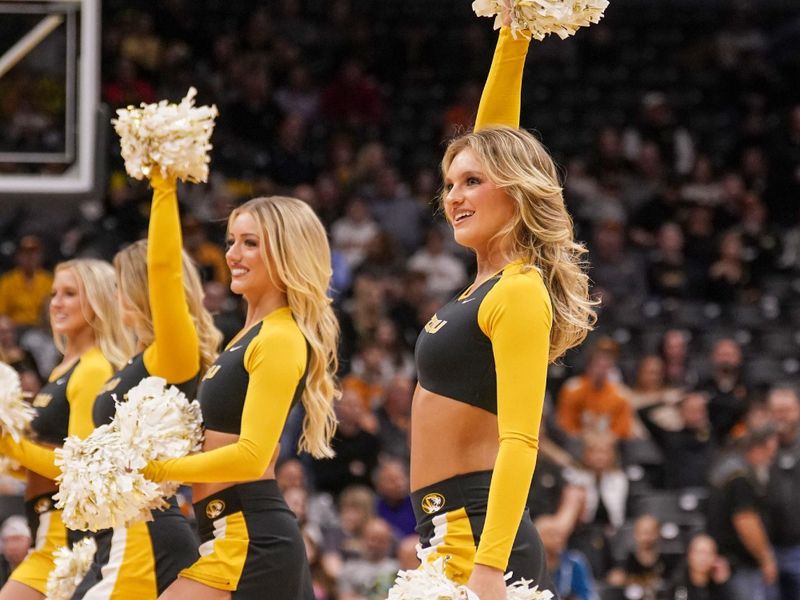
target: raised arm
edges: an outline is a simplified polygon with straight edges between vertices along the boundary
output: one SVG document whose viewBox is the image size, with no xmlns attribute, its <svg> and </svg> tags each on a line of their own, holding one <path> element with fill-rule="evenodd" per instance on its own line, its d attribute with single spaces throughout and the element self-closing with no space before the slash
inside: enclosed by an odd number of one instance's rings
<svg viewBox="0 0 800 600">
<path fill-rule="evenodd" d="M 245 363 L 250 377 L 241 419 L 240 437 L 235 443 L 195 455 L 176 459 L 151 462 L 144 472 L 146 477 L 153 481 L 177 481 L 189 483 L 206 483 L 256 480 L 264 474 L 275 451 L 298 384 L 305 370 L 306 358 L 305 341 L 299 331 L 291 329 L 281 323 L 281 327 L 266 333 L 260 333 L 256 341 L 248 348 Z"/>
<path fill-rule="evenodd" d="M 171 383 L 182 383 L 197 375 L 199 368 L 199 348 L 198 335 L 190 314 L 184 290 L 182 264 L 182 239 L 176 190 L 176 180 L 172 178 L 164 179 L 157 173 L 152 177 L 153 196 L 148 235 L 147 263 L 149 286 L 149 295 L 154 331 L 154 340 L 144 351 L 144 364 L 150 374 L 162 377 Z"/>
<path fill-rule="evenodd" d="M 517 274 L 500 281 L 481 306 L 478 317 L 481 328 L 492 341 L 497 379 L 497 411 L 499 439 L 499 449 L 491 480 L 485 524 L 475 558 L 475 563 L 505 571 L 520 521 L 524 511 L 538 452 L 538 438 L 543 409 L 552 315 L 545 285 L 527 274 Z"/>
<path fill-rule="evenodd" d="M 530 41 L 521 36 L 517 39 L 513 38 L 509 27 L 501 27 L 489 74 L 481 98 L 475 124 L 475 131 L 494 125 L 502 125 L 517 128 L 520 123 L 522 79 L 525 61 Z"/>
</svg>

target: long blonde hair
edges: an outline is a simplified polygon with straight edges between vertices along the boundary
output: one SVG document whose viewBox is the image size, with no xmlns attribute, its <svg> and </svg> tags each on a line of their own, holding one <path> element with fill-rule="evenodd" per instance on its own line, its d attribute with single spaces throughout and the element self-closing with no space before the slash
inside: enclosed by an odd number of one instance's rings
<svg viewBox="0 0 800 600">
<path fill-rule="evenodd" d="M 121 369 L 132 354 L 133 342 L 122 325 L 117 298 L 116 281 L 114 269 L 108 262 L 96 259 L 82 258 L 59 263 L 55 268 L 55 272 L 70 270 L 74 273 L 78 281 L 80 303 L 83 316 L 93 329 L 96 344 L 105 358 L 111 363 L 115 370 Z M 64 335 L 54 334 L 54 341 L 58 350 L 64 354 L 66 348 L 66 339 Z M 94 315 L 90 315 L 89 308 Z"/>
<path fill-rule="evenodd" d="M 458 153 L 467 148 L 473 151 L 485 169 L 487 175 L 496 186 L 503 189 L 514 202 L 515 217 L 492 238 L 497 244 L 508 244 L 511 257 L 522 259 L 527 267 L 539 270 L 549 292 L 553 309 L 553 326 L 551 332 L 549 359 L 554 362 L 568 350 L 582 342 L 596 321 L 595 302 L 589 295 L 589 282 L 583 257 L 587 251 L 583 245 L 575 241 L 572 220 L 565 207 L 562 188 L 556 167 L 551 157 L 539 141 L 527 131 L 508 127 L 489 127 L 462 136 L 450 142 L 442 162 L 442 169 L 445 174 Z M 444 201 L 445 191 L 439 200 Z"/>
<path fill-rule="evenodd" d="M 257 223 L 262 256 L 270 276 L 277 287 L 286 293 L 290 309 L 311 350 L 307 377 L 302 399 L 306 414 L 298 448 L 318 458 L 334 456 L 330 444 L 335 429 L 336 421 L 333 403 L 341 395 L 334 377 L 337 367 L 337 347 L 339 327 L 328 293 L 332 273 L 330 249 L 324 228 L 312 209 L 306 203 L 294 198 L 275 196 L 254 199 L 233 210 L 229 218 L 229 227 L 240 213 L 249 213 Z"/>
<path fill-rule="evenodd" d="M 135 319 L 134 330 L 139 341 L 146 346 L 152 344 L 155 336 L 153 326 L 147 270 L 147 240 L 139 240 L 118 252 L 113 259 L 113 263 L 119 283 L 120 291 L 130 304 Z M 184 294 L 187 302 L 190 315 L 197 331 L 200 354 L 200 373 L 204 373 L 216 359 L 223 336 L 214 324 L 212 316 L 203 305 L 203 289 L 200 277 L 194 264 L 186 252 L 182 250 L 182 265 Z"/>
</svg>

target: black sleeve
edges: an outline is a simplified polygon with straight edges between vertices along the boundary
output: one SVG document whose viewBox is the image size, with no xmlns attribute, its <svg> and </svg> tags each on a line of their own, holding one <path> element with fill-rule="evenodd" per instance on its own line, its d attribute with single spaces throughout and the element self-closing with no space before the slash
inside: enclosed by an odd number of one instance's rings
<svg viewBox="0 0 800 600">
<path fill-rule="evenodd" d="M 652 420 L 651 413 L 656 409 L 664 405 L 664 402 L 658 402 L 641 408 L 637 411 L 640 419 L 647 429 L 654 440 L 662 449 L 666 447 L 668 442 L 669 432 L 664 429 Z"/>
<path fill-rule="evenodd" d="M 729 497 L 731 517 L 742 512 L 757 511 L 757 500 L 755 491 L 752 485 L 744 475 L 739 475 L 730 481 L 727 487 L 727 492 Z"/>
</svg>

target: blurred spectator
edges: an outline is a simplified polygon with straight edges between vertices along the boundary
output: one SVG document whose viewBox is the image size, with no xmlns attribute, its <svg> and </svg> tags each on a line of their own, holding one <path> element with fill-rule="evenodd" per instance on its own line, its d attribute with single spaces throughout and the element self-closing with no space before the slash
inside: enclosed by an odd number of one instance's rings
<svg viewBox="0 0 800 600">
<path fill-rule="evenodd" d="M 379 322 L 375 334 L 375 342 L 383 348 L 385 352 L 388 365 L 392 377 L 397 376 L 401 376 L 409 378 L 414 378 L 416 373 L 416 368 L 413 357 L 404 341 L 400 336 L 398 329 L 394 322 L 388 318 L 382 318 Z"/>
<path fill-rule="evenodd" d="M 680 416 L 674 405 L 680 397 L 680 390 L 666 384 L 664 368 L 664 361 L 657 355 L 649 355 L 642 358 L 638 365 L 635 383 L 630 395 L 631 405 L 635 411 L 653 405 L 658 405 L 650 414 L 654 421 L 667 430 L 678 430 L 682 425 Z M 647 437 L 641 423 L 637 421 L 635 425 L 635 431 L 636 437 Z"/>
<path fill-rule="evenodd" d="M 422 236 L 424 221 L 428 216 L 421 205 L 412 197 L 408 193 L 404 187 L 395 168 L 391 167 L 384 167 L 377 173 L 374 191 L 370 198 L 370 206 L 372 215 L 384 231 L 390 234 L 392 238 L 399 243 L 405 256 L 409 255 L 419 246 Z"/>
<path fill-rule="evenodd" d="M 297 113 L 291 112 L 280 121 L 270 152 L 271 157 L 270 168 L 271 177 L 277 184 L 289 186 L 302 184 L 314 180 L 317 171 L 307 148 L 307 125 L 303 116 Z M 296 192 L 293 196 L 300 196 Z"/>
<path fill-rule="evenodd" d="M 711 357 L 711 375 L 698 387 L 709 395 L 708 412 L 716 438 L 723 443 L 735 425 L 740 421 L 747 411 L 748 405 L 748 387 L 743 374 L 743 359 L 741 349 L 735 340 L 728 338 L 724 338 L 717 341 L 712 348 Z"/>
<path fill-rule="evenodd" d="M 378 125 L 383 118 L 384 108 L 378 87 L 375 81 L 364 72 L 363 64 L 354 58 L 350 58 L 342 63 L 338 76 L 323 90 L 321 98 L 321 111 L 324 118 L 330 122 L 345 125 L 354 130 L 358 128 Z"/>
<path fill-rule="evenodd" d="M 688 334 L 684 331 L 677 329 L 668 329 L 664 334 L 659 345 L 659 353 L 664 363 L 664 374 L 666 384 L 672 387 L 681 388 L 691 388 L 698 384 L 698 376 L 690 364 L 688 344 Z"/>
<path fill-rule="evenodd" d="M 668 586 L 665 600 L 728 600 L 730 596 L 727 582 L 730 576 L 730 568 L 726 560 L 717 554 L 717 545 L 713 538 L 705 534 L 696 534 L 689 543 L 684 564 L 677 569 L 675 574 Z"/>
<path fill-rule="evenodd" d="M 0 544 L 2 544 L 2 557 L 0 561 L 0 585 L 4 584 L 15 569 L 27 555 L 31 547 L 32 539 L 31 533 L 24 516 L 14 515 L 4 521 L 0 530 Z"/>
<path fill-rule="evenodd" d="M 788 386 L 777 386 L 770 391 L 767 398 L 767 403 L 772 420 L 778 431 L 778 454 L 770 473 L 768 498 L 773 525 L 771 535 L 778 564 L 781 598 L 800 598 L 800 514 L 797 503 L 800 496 L 800 401 L 796 389 Z"/>
<path fill-rule="evenodd" d="M 390 360 L 384 348 L 376 341 L 367 339 L 362 345 L 360 350 L 352 357 L 351 372 L 342 381 L 343 391 L 355 393 L 365 410 L 370 412 L 379 406 L 384 396 L 386 386 L 394 373 Z M 377 427 L 373 427 L 370 431 L 374 431 Z"/>
<path fill-rule="evenodd" d="M 156 93 L 152 84 L 140 75 L 136 63 L 128 57 L 120 56 L 117 60 L 114 73 L 102 86 L 103 98 L 112 108 L 120 108 L 131 105 L 137 105 L 142 102 L 151 103 L 156 102 Z"/>
<path fill-rule="evenodd" d="M 585 431 L 609 431 L 621 438 L 629 438 L 632 434 L 632 411 L 627 394 L 623 387 L 610 379 L 610 375 L 615 366 L 618 350 L 617 344 L 608 338 L 603 338 L 594 347 L 583 375 L 573 377 L 562 386 L 558 399 L 558 423 L 570 435 L 578 435 Z"/>
<path fill-rule="evenodd" d="M 401 295 L 396 301 L 390 310 L 389 315 L 398 328 L 403 339 L 408 346 L 413 348 L 420 331 L 431 315 L 420 315 L 420 309 L 429 299 L 427 295 L 427 276 L 423 273 L 415 271 L 410 271 L 404 274 L 401 286 Z"/>
<path fill-rule="evenodd" d="M 374 238 L 378 231 L 378 227 L 369 214 L 368 206 L 362 198 L 355 196 L 347 203 L 345 215 L 333 223 L 331 230 L 333 246 L 341 250 L 344 254 L 351 268 L 354 269 L 360 265 L 364 258 L 366 252 L 367 244 Z"/>
<path fill-rule="evenodd" d="M 339 423 L 331 445 L 335 454 L 334 458 L 321 460 L 317 459 L 312 462 L 312 470 L 317 490 L 329 492 L 336 497 L 346 487 L 357 484 L 370 484 L 372 471 L 377 464 L 377 458 L 379 450 L 379 440 L 372 431 L 365 429 L 365 423 L 372 428 L 371 417 L 356 393 L 345 389 L 342 398 L 336 405 L 336 411 Z"/>
<path fill-rule="evenodd" d="M 275 101 L 284 113 L 296 113 L 308 122 L 314 120 L 317 115 L 319 104 L 319 93 L 313 83 L 308 67 L 302 64 L 295 64 L 290 71 L 286 83 L 278 88 L 275 94 Z"/>
<path fill-rule="evenodd" d="M 409 482 L 405 464 L 399 460 L 391 458 L 385 458 L 379 464 L 375 473 L 375 483 L 377 498 L 376 515 L 384 519 L 391 527 L 394 537 L 398 539 L 414 533 L 416 522 L 410 498 Z"/>
<path fill-rule="evenodd" d="M 775 457 L 778 441 L 774 430 L 767 428 L 747 433 L 741 441 L 743 449 L 743 463 L 741 467 L 732 471 L 725 479 L 713 486 L 708 507 L 708 530 L 717 542 L 720 552 L 730 564 L 732 574 L 729 584 L 729 599 L 734 600 L 764 600 L 769 598 L 769 587 L 777 583 L 778 569 L 773 549 L 767 535 L 770 525 L 770 518 L 767 501 L 769 469 Z"/>
<path fill-rule="evenodd" d="M 43 267 L 43 249 L 40 239 L 33 235 L 26 235 L 20 239 L 15 256 L 16 267 L 0 276 L 0 314 L 9 317 L 17 326 L 28 327 L 45 325 L 42 319 L 44 305 L 49 297 L 52 283 L 52 274 Z"/>
<path fill-rule="evenodd" d="M 709 270 L 709 297 L 720 303 L 730 303 L 751 300 L 756 297 L 757 292 L 753 285 L 753 276 L 750 268 L 744 258 L 744 249 L 741 236 L 738 231 L 730 230 L 723 234 L 719 243 L 718 260 L 713 263 Z"/>
<path fill-rule="evenodd" d="M 355 558 L 346 561 L 339 581 L 339 600 L 384 600 L 396 577 L 398 568 L 398 563 L 391 555 L 393 540 L 391 528 L 387 522 L 377 517 L 370 520 L 366 525 L 364 529 L 365 552 L 362 558 Z"/>
<path fill-rule="evenodd" d="M 440 229 L 433 227 L 427 232 L 425 246 L 412 255 L 407 264 L 409 270 L 425 273 L 428 293 L 442 299 L 448 299 L 460 288 L 466 283 L 467 274 L 463 263 L 445 249 L 444 240 L 444 235 Z"/>
<path fill-rule="evenodd" d="M 654 440 L 660 447 L 666 459 L 664 463 L 664 486 L 669 489 L 677 489 L 685 487 L 706 487 L 709 470 L 719 447 L 719 442 L 710 423 L 707 406 L 708 400 L 705 394 L 698 392 L 689 392 L 681 397 L 678 407 L 682 425 L 678 430 L 666 429 L 653 418 L 654 411 L 664 405 L 663 401 L 650 405 L 639 410 L 639 416 Z"/>
<path fill-rule="evenodd" d="M 640 258 L 626 251 L 625 229 L 623 223 L 609 221 L 598 224 L 595 229 L 593 238 L 591 275 L 595 286 L 594 291 L 601 296 L 603 305 L 612 306 L 622 311 L 627 307 L 634 310 L 640 306 L 647 293 L 645 273 Z"/>
<path fill-rule="evenodd" d="M 194 261 L 197 266 L 204 281 L 215 281 L 227 287 L 230 283 L 230 274 L 225 257 L 225 254 L 219 246 L 209 240 L 204 224 L 198 219 L 192 215 L 185 215 L 182 219 L 182 230 L 185 249 Z"/>
<path fill-rule="evenodd" d="M 475 81 L 470 80 L 463 83 L 458 90 L 457 94 L 450 105 L 444 108 L 442 120 L 442 138 L 448 140 L 464 132 L 471 130 L 474 124 L 482 90 L 481 84 Z"/>
<path fill-rule="evenodd" d="M 585 557 L 579 551 L 566 548 L 568 536 L 554 517 L 545 515 L 536 519 L 535 524 L 541 538 L 546 557 L 548 570 L 555 587 L 556 592 L 560 598 L 580 600 L 596 600 L 594 585 L 591 569 Z"/>
<path fill-rule="evenodd" d="M 401 375 L 396 375 L 391 380 L 386 389 L 384 400 L 376 411 L 378 423 L 378 437 L 382 454 L 402 460 L 406 465 L 410 459 L 409 444 L 411 407 L 414 389 L 414 383 L 412 379 Z"/>
<path fill-rule="evenodd" d="M 667 562 L 662 555 L 659 548 L 660 536 L 660 523 L 653 515 L 642 515 L 635 520 L 633 534 L 634 546 L 620 565 L 609 573 L 607 580 L 610 584 L 617 586 L 638 586 L 643 592 L 642 598 L 654 600 L 659 592 L 664 589 L 665 580 L 669 575 Z"/>
<path fill-rule="evenodd" d="M 28 350 L 21 347 L 18 342 L 16 327 L 14 321 L 9 317 L 5 315 L 0 315 L 0 360 L 8 364 L 21 373 L 25 371 L 31 371 L 38 374 L 39 370 L 34 357 Z"/>
<path fill-rule="evenodd" d="M 648 268 L 649 286 L 651 294 L 661 297 L 670 298 L 687 298 L 702 295 L 702 275 L 695 266 L 687 262 L 684 252 L 684 236 L 679 224 L 669 222 L 662 225 L 657 235 L 657 245 L 650 260 Z"/>
</svg>

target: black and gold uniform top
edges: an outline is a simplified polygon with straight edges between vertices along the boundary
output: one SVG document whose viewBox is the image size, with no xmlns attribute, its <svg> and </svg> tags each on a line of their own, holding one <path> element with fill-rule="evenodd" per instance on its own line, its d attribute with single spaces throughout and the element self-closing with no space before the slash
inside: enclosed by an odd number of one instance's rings
<svg viewBox="0 0 800 600">
<path fill-rule="evenodd" d="M 500 274 L 477 288 L 472 294 L 455 299 L 436 313 L 418 339 L 416 353 L 420 385 L 425 389 L 480 408 L 497 415 L 499 447 L 489 491 L 485 524 L 474 562 L 505 571 L 526 502 L 538 451 L 538 435 L 543 406 L 552 322 L 552 307 L 548 291 L 539 271 L 516 262 L 507 265 Z M 515 41 L 508 27 L 502 27 L 479 107 L 475 130 L 496 126 L 519 127 L 522 79 L 529 41 L 520 35 Z"/>
<path fill-rule="evenodd" d="M 93 429 L 90 416 L 91 408 L 95 395 L 114 369 L 97 347 L 92 347 L 81 355 L 77 362 L 65 372 L 60 375 L 56 370 L 31 403 L 38 413 L 31 423 L 31 427 L 37 441 L 60 446 L 69 435 L 87 436 Z"/>
<path fill-rule="evenodd" d="M 291 405 L 303 394 L 309 358 L 308 344 L 287 306 L 273 311 L 239 338 L 234 340 L 207 371 L 200 384 L 198 394 L 206 429 L 240 435 L 235 443 L 183 458 L 150 462 L 144 475 L 153 481 L 178 481 L 190 483 L 219 483 L 254 480 L 262 477 L 276 448 Z"/>
<path fill-rule="evenodd" d="M 139 353 L 131 359 L 121 370 L 117 372 L 106 382 L 95 400 L 92 414 L 94 426 L 98 427 L 111 422 L 115 414 L 116 405 L 115 400 L 122 402 L 126 400 L 128 391 L 140 383 L 142 379 L 149 377 L 153 374 L 146 367 L 143 353 Z M 199 374 L 189 380 L 179 384 L 172 384 L 185 394 L 190 401 L 194 399 L 196 394 L 199 380 Z"/>
</svg>

